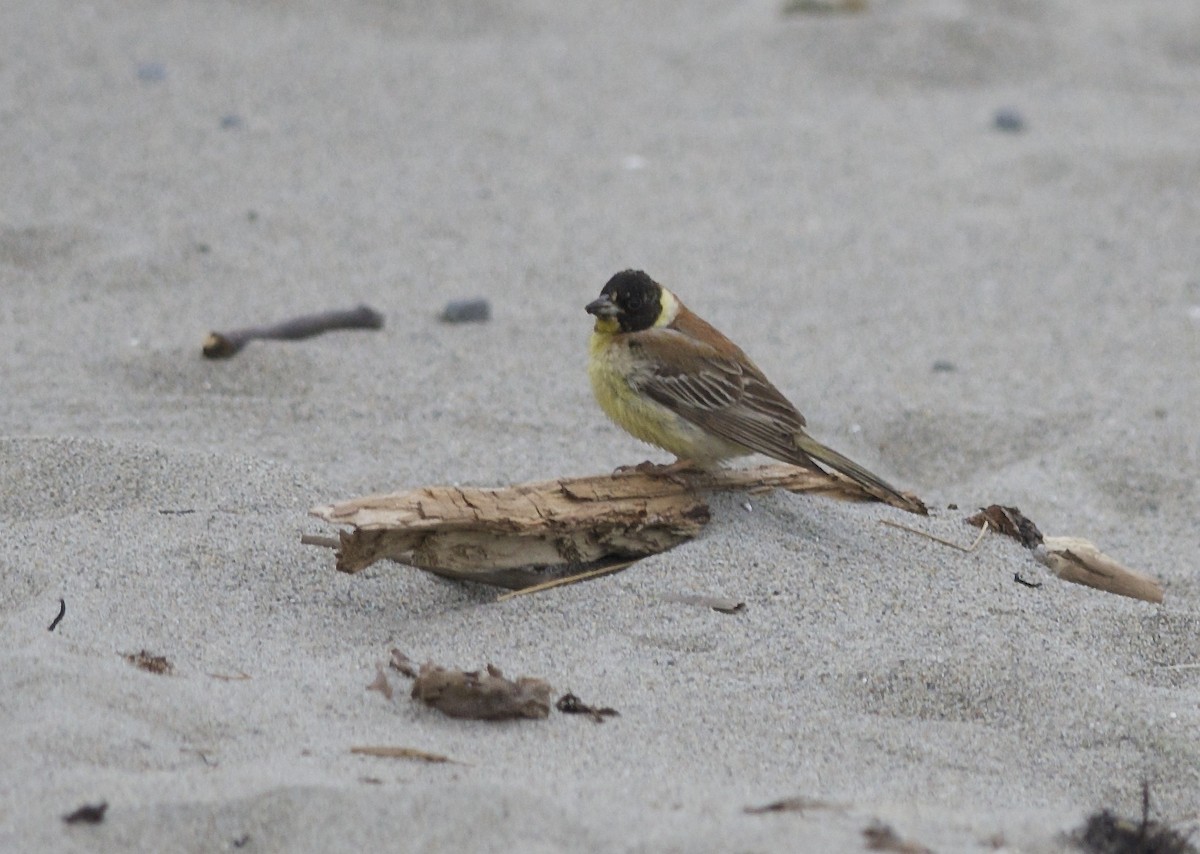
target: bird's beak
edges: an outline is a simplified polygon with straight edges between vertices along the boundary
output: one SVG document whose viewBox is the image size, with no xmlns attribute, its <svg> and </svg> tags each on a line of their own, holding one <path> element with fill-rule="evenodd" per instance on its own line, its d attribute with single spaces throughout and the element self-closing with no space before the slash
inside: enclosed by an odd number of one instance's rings
<svg viewBox="0 0 1200 854">
<path fill-rule="evenodd" d="M 602 295 L 600 297 L 586 305 L 586 311 L 600 318 L 614 318 L 622 313 L 621 308 L 611 300 L 610 296 Z"/>
</svg>

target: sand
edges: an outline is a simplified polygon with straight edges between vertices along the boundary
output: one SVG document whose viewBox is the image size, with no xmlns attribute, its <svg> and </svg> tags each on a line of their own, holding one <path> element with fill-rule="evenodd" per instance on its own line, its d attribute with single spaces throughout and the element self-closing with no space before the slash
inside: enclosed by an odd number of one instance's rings
<svg viewBox="0 0 1200 854">
<path fill-rule="evenodd" d="M 782 15 L 778 2 L 571 4 L 520 2 L 49 2 L 0 4 L 0 531 L 0 849 L 7 851 L 859 851 L 873 821 L 935 851 L 1065 851 L 1064 835 L 1102 806 L 1133 817 L 1149 780 L 1156 816 L 1185 825 L 1200 817 L 1200 491 L 1200 13 L 1191 2 L 946 3 L 876 0 L 862 14 Z M 805 413 L 816 436 L 926 499 L 935 514 L 923 522 L 884 507 L 786 495 L 719 499 L 704 537 L 603 580 L 497 604 L 492 589 L 452 584 L 392 563 L 347 577 L 303 533 L 331 534 L 307 509 L 347 497 L 434 483 L 490 485 L 599 472 L 657 455 L 604 421 L 586 386 L 587 303 L 623 267 L 643 267 L 741 344 Z M 365 690 L 394 646 L 417 660 L 538 677 L 622 714 L 601 725 L 573 716 L 503 724 L 451 720 L 406 698 Z M 1059 582 L 1015 543 L 991 536 L 969 555 L 880 524 L 890 518 L 969 544 L 965 513 L 992 502 L 1019 506 L 1048 533 L 1083 536 L 1166 586 L 1161 606 Z M 250 347 L 227 363 L 200 359 L 204 334 L 365 301 L 387 316 L 385 330 Z M 451 327 L 436 318 L 449 299 L 490 299 L 491 322 Z M 458 760 L 439 765 L 350 754 L 367 744 L 412 746 Z M 691 593 L 733 597 L 747 606 L 733 616 L 679 601 Z M 170 659 L 170 676 L 140 671 L 123 657 L 144 650 Z M 101 824 L 65 825 L 62 815 L 98 801 L 109 805 Z M 810 799 L 807 810 L 757 815 L 744 810 L 790 797 Z M 1005 109 L 1024 121 L 1016 133 L 995 126 Z"/>
</svg>

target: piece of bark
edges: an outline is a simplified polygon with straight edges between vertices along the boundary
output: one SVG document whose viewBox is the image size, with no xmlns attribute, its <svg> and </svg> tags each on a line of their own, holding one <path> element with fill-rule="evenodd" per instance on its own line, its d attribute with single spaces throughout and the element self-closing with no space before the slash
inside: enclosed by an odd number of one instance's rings
<svg viewBox="0 0 1200 854">
<path fill-rule="evenodd" d="M 660 553 L 696 536 L 710 518 L 703 494 L 719 491 L 784 489 L 793 492 L 813 492 L 850 500 L 878 500 L 856 485 L 838 477 L 778 463 L 758 468 L 665 474 L 632 470 L 615 474 L 527 483 L 505 488 L 425 487 L 400 493 L 365 497 L 312 509 L 311 514 L 331 524 L 349 526 L 352 530 L 340 532 L 337 569 L 351 574 L 387 557 L 451 579 L 476 581 L 516 589 L 547 580 L 547 568 L 565 573 L 603 561 L 635 558 Z M 908 510 L 925 507 L 914 497 Z"/>
<path fill-rule="evenodd" d="M 1120 595 L 1155 603 L 1163 602 L 1163 588 L 1156 579 L 1126 567 L 1104 554 L 1092 542 L 1080 538 L 1047 536 L 1034 551 L 1035 557 L 1062 579 Z"/>
<path fill-rule="evenodd" d="M 549 715 L 551 686 L 543 680 L 531 677 L 520 677 L 515 681 L 505 678 L 499 669 L 489 664 L 486 672 L 451 670 L 429 663 L 422 665 L 412 688 L 412 697 L 425 703 L 451 717 L 485 720 L 499 720 L 517 718 L 545 718 Z"/>
</svg>

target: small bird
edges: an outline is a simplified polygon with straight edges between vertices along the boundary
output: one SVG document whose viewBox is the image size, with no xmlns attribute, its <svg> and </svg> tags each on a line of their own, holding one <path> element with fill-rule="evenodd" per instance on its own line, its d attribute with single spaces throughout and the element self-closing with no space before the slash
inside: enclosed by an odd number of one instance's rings
<svg viewBox="0 0 1200 854">
<path fill-rule="evenodd" d="M 611 420 L 635 437 L 675 454 L 678 461 L 663 468 L 668 471 L 710 467 L 730 459 L 758 453 L 820 473 L 817 461 L 845 475 L 874 496 L 900 507 L 924 513 L 923 505 L 849 459 L 809 436 L 804 417 L 738 346 L 688 308 L 671 292 L 642 271 L 626 270 L 613 276 L 585 310 L 596 318 L 590 342 L 589 375 L 597 402 Z"/>
</svg>

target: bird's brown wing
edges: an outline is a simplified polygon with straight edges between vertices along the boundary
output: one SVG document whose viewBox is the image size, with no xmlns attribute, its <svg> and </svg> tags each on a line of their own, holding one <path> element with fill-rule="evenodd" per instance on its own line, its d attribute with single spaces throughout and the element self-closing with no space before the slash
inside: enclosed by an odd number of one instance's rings
<svg viewBox="0 0 1200 854">
<path fill-rule="evenodd" d="M 740 351 L 730 345 L 731 353 L 722 353 L 716 348 L 667 327 L 631 334 L 627 342 L 639 366 L 630 376 L 633 387 L 690 422 L 713 434 L 757 452 L 804 467 L 817 468 L 809 457 L 797 444 L 797 434 L 803 431 L 805 424 L 803 416 Z"/>
</svg>

